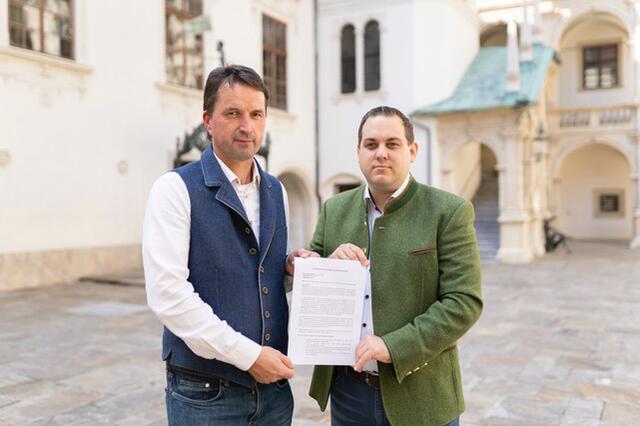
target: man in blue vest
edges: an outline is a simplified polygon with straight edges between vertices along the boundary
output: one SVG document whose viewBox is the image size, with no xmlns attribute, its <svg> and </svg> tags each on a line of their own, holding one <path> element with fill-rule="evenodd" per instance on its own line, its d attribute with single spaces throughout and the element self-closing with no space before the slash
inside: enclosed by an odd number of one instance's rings
<svg viewBox="0 0 640 426">
<path fill-rule="evenodd" d="M 287 247 L 287 198 L 283 186 L 276 178 L 264 172 L 254 158 L 263 140 L 269 93 L 260 76 L 252 69 L 242 66 L 228 66 L 215 69 L 208 76 L 204 91 L 203 122 L 213 144 L 203 152 L 200 160 L 164 174 L 154 184 L 150 193 L 143 229 L 143 258 L 149 306 L 164 324 L 163 357 L 167 366 L 166 406 L 170 425 L 243 424 L 289 425 L 292 419 L 293 401 L 288 381 L 294 374 L 293 363 L 286 357 L 288 309 L 283 285 Z M 291 254 L 306 257 L 311 253 L 299 248 Z"/>
</svg>

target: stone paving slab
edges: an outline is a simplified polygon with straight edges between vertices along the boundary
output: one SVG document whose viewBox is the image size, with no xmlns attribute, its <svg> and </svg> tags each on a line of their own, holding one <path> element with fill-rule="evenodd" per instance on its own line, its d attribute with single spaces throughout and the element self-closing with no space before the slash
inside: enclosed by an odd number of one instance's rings
<svg viewBox="0 0 640 426">
<path fill-rule="evenodd" d="M 474 329 L 459 342 L 467 409 L 461 418 L 464 426 L 499 425 L 566 425 L 595 426 L 640 425 L 640 251 L 632 251 L 621 245 L 571 242 L 573 254 L 553 254 L 530 265 L 514 266 L 487 264 L 484 269 L 484 314 Z M 165 425 L 163 365 L 159 358 L 161 326 L 147 308 L 144 290 L 140 285 L 107 285 L 90 282 L 79 282 L 52 288 L 0 292 L 0 425 Z M 329 419 L 306 394 L 311 373 L 311 367 L 299 366 L 291 384 L 295 395 L 295 425 L 313 426 L 330 424 Z M 123 280 L 132 273 L 126 271 L 118 275 Z"/>
</svg>

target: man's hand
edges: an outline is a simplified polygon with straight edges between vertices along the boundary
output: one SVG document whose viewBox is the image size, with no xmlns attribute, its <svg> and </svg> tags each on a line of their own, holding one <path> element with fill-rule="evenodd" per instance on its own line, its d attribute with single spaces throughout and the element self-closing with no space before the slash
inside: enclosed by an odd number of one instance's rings
<svg viewBox="0 0 640 426">
<path fill-rule="evenodd" d="M 286 260 L 286 271 L 288 275 L 293 276 L 295 267 L 294 262 L 294 258 L 297 257 L 305 258 L 312 257 L 320 257 L 319 253 L 302 248 L 298 248 L 289 253 Z"/>
<path fill-rule="evenodd" d="M 387 347 L 382 338 L 373 335 L 369 335 L 363 337 L 356 348 L 356 363 L 353 370 L 360 372 L 362 371 L 366 363 L 372 360 L 376 360 L 385 363 L 391 363 L 391 358 Z"/>
<path fill-rule="evenodd" d="M 362 248 L 350 243 L 346 243 L 341 245 L 328 257 L 333 259 L 354 260 L 360 261 L 363 266 L 368 266 L 369 262 L 365 253 Z"/>
<path fill-rule="evenodd" d="M 289 358 L 277 350 L 267 346 L 263 346 L 260 354 L 257 359 L 248 371 L 255 380 L 260 383 L 267 384 L 275 382 L 281 379 L 291 379 L 294 375 L 294 366 Z"/>
</svg>

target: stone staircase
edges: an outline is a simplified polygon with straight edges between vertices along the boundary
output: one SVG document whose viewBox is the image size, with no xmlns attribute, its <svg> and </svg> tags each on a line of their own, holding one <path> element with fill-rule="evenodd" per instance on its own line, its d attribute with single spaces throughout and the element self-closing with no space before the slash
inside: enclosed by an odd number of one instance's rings
<svg viewBox="0 0 640 426">
<path fill-rule="evenodd" d="M 481 260 L 485 262 L 495 261 L 500 242 L 499 225 L 497 221 L 499 214 L 498 181 L 497 177 L 490 175 L 483 174 L 481 184 L 472 201 L 475 209 L 476 216 L 475 225 L 477 236 Z"/>
</svg>

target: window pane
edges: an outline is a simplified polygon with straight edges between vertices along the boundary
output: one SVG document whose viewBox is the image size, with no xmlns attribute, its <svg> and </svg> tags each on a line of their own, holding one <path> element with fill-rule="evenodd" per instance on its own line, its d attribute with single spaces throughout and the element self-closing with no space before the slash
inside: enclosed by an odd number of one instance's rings
<svg viewBox="0 0 640 426">
<path fill-rule="evenodd" d="M 277 108 L 286 109 L 287 82 L 286 61 L 286 25 L 267 16 L 263 15 L 263 77 L 271 95 L 269 105 Z"/>
<path fill-rule="evenodd" d="M 71 9 L 70 0 L 46 0 L 45 10 L 55 13 L 67 16 L 71 16 Z"/>
<path fill-rule="evenodd" d="M 165 65 L 168 82 L 189 87 L 198 88 L 203 88 L 203 36 L 189 31 L 187 22 L 195 17 L 202 14 L 202 0 L 166 0 L 166 32 L 165 36 L 166 44 L 166 52 Z"/>
<path fill-rule="evenodd" d="M 40 34 L 40 12 L 39 8 L 28 5 L 33 2 L 19 2 L 11 1 L 9 9 L 10 41 L 12 45 L 37 51 L 41 51 Z"/>
<path fill-rule="evenodd" d="M 583 86 L 588 89 L 605 88 L 610 88 L 618 85 L 617 66 L 617 45 L 604 45 L 602 46 L 595 46 L 585 47 L 583 51 L 584 60 L 583 64 L 584 74 Z"/>
<path fill-rule="evenodd" d="M 372 21 L 366 25 L 365 30 L 365 91 L 378 90 L 380 87 L 380 50 L 379 29 L 378 22 Z"/>
<path fill-rule="evenodd" d="M 353 25 L 348 25 L 343 28 L 341 36 L 341 93 L 353 93 L 355 90 L 356 81 L 355 60 L 355 33 Z"/>
<path fill-rule="evenodd" d="M 620 212 L 620 207 L 619 196 L 616 194 L 602 194 L 600 197 L 600 211 L 607 213 Z"/>
</svg>

